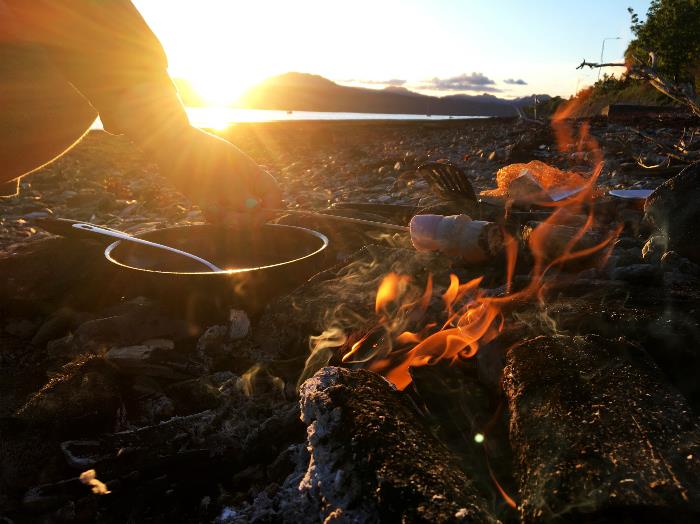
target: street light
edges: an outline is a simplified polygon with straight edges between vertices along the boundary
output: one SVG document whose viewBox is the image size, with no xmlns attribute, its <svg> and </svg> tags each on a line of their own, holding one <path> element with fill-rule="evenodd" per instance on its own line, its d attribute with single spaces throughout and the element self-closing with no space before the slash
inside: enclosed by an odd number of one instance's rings
<svg viewBox="0 0 700 524">
<path fill-rule="evenodd" d="M 605 46 L 605 42 L 608 40 L 618 40 L 622 38 L 618 36 L 619 37 L 607 37 L 602 40 L 601 52 L 600 59 L 600 64 L 604 63 L 603 62 L 603 57 Z M 598 80 L 600 80 L 601 69 L 599 66 L 598 71 Z"/>
</svg>

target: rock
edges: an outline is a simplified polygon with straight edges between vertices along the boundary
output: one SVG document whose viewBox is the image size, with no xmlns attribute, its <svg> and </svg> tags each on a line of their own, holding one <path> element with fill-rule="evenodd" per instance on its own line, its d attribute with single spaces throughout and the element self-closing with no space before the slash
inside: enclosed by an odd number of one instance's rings
<svg viewBox="0 0 700 524">
<path fill-rule="evenodd" d="M 666 251 L 668 246 L 667 238 L 661 235 L 652 235 L 643 246 L 641 252 L 642 259 L 647 263 L 658 263 L 663 255 Z"/>
<path fill-rule="evenodd" d="M 229 356 L 232 350 L 232 346 L 229 342 L 228 337 L 230 326 L 220 325 L 210 326 L 199 338 L 196 347 L 198 353 L 202 359 L 210 365 L 214 365 Z"/>
<path fill-rule="evenodd" d="M 228 336 L 230 340 L 236 340 L 244 338 L 250 333 L 251 322 L 246 312 L 242 310 L 231 309 L 229 317 L 230 324 L 229 325 Z"/>
<path fill-rule="evenodd" d="M 120 306 L 120 310 L 114 312 L 115 314 L 86 322 L 77 329 L 75 335 L 78 341 L 86 347 L 98 347 L 105 344 L 112 345 L 130 345 L 139 344 L 146 340 L 162 338 L 177 339 L 185 337 L 190 333 L 186 322 L 163 313 L 155 306 L 147 301 L 136 299 Z"/>
<path fill-rule="evenodd" d="M 173 341 L 165 339 L 156 339 L 147 341 L 140 345 L 112 348 L 105 355 L 106 360 L 117 367 L 121 371 L 128 374 L 142 375 L 172 379 L 184 379 L 190 375 L 189 363 L 182 357 L 173 351 L 174 347 Z"/>
<path fill-rule="evenodd" d="M 5 332 L 15 337 L 22 339 L 27 339 L 32 337 L 37 328 L 37 323 L 26 319 L 12 319 L 7 322 L 4 327 Z"/>
<path fill-rule="evenodd" d="M 76 328 L 80 323 L 88 320 L 89 315 L 79 313 L 70 308 L 60 308 L 45 320 L 35 333 L 31 341 L 32 346 L 43 347 L 50 341 L 66 335 L 70 331 Z"/>
<path fill-rule="evenodd" d="M 668 251 L 661 257 L 660 264 L 662 271 L 667 272 L 678 272 L 684 274 L 696 276 L 700 275 L 700 266 L 681 256 L 677 253 L 673 251 Z"/>
<path fill-rule="evenodd" d="M 621 237 L 615 242 L 614 246 L 617 250 L 617 248 L 629 249 L 634 248 L 640 249 L 640 241 L 633 237 L 625 236 L 626 237 Z"/>
<path fill-rule="evenodd" d="M 31 422 L 51 424 L 60 427 L 72 426 L 73 431 L 78 432 L 87 428 L 92 432 L 113 423 L 116 411 L 120 403 L 118 382 L 113 369 L 100 358 L 94 355 L 84 355 L 63 367 L 61 371 L 51 377 L 49 381 L 18 410 L 18 416 Z"/>
<path fill-rule="evenodd" d="M 668 248 L 694 261 L 700 261 L 700 206 L 700 163 L 695 163 L 661 185 L 647 198 L 644 209 L 646 215 L 656 227 L 659 232 L 668 237 Z"/>
<path fill-rule="evenodd" d="M 641 251 L 638 247 L 628 248 L 618 248 L 616 245 L 613 251 L 613 256 L 617 257 L 617 261 L 616 266 L 626 266 L 636 264 L 640 264 L 642 261 Z"/>
<path fill-rule="evenodd" d="M 611 277 L 614 280 L 620 280 L 639 285 L 652 285 L 660 280 L 661 274 L 658 266 L 649 264 L 633 264 L 625 266 L 617 267 L 612 270 Z"/>
</svg>

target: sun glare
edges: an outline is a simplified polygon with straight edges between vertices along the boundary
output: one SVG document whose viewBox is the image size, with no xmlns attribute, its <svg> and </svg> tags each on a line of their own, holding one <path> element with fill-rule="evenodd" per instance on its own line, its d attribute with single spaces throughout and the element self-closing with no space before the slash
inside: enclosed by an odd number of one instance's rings
<svg viewBox="0 0 700 524">
<path fill-rule="evenodd" d="M 192 78 L 186 78 L 191 84 L 196 93 L 202 98 L 207 105 L 216 106 L 226 106 L 232 104 L 243 94 L 245 90 L 253 86 L 247 82 L 220 74 L 209 72 L 198 75 L 193 75 Z"/>
</svg>

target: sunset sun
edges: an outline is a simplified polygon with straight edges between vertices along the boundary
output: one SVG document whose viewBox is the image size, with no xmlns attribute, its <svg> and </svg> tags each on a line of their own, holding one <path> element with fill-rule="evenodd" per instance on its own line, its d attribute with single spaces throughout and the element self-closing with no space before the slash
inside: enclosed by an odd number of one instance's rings
<svg viewBox="0 0 700 524">
<path fill-rule="evenodd" d="M 219 74 L 215 72 L 204 72 L 199 75 L 194 75 L 190 78 L 185 77 L 185 80 L 189 80 L 195 93 L 203 100 L 206 105 L 217 106 L 223 106 L 232 104 L 251 86 L 251 82 L 244 79 L 234 77 L 229 75 Z"/>
</svg>

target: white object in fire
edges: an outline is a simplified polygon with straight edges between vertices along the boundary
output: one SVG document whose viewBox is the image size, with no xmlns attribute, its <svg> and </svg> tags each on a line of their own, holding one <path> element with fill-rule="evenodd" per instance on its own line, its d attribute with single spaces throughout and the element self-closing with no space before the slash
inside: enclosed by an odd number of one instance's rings
<svg viewBox="0 0 700 524">
<path fill-rule="evenodd" d="M 411 239 L 414 246 L 418 251 L 438 251 L 449 256 L 461 258 L 466 262 L 473 263 L 485 262 L 491 259 L 502 250 L 504 241 L 502 231 L 496 223 L 472 220 L 468 215 L 454 215 L 450 216 L 432 215 L 416 215 L 411 219 L 410 226 Z"/>
</svg>

